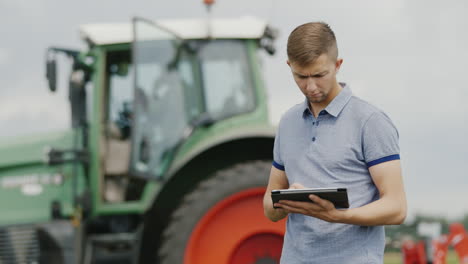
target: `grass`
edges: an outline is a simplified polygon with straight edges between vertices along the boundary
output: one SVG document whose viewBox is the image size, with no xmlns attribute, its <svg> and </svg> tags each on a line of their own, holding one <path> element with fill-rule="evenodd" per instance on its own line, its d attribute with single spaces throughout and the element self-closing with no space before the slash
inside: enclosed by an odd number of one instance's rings
<svg viewBox="0 0 468 264">
<path fill-rule="evenodd" d="M 403 264 L 403 260 L 401 254 L 402 253 L 394 252 L 387 252 L 389 253 L 385 253 L 384 260 L 384 264 Z M 453 250 L 450 250 L 448 254 L 447 260 L 447 264 L 458 264 L 458 258 L 456 254 Z"/>
</svg>

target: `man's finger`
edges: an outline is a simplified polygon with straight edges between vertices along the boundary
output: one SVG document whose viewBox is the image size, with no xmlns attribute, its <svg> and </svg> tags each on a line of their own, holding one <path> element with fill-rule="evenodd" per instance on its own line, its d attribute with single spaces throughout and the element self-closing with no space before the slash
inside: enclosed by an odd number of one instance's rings
<svg viewBox="0 0 468 264">
<path fill-rule="evenodd" d="M 307 206 L 307 205 L 311 203 L 307 202 L 304 202 L 288 200 L 280 200 L 279 202 L 280 204 L 284 204 L 294 207 L 299 208 L 303 208 Z"/>
<path fill-rule="evenodd" d="M 304 210 L 304 209 L 291 206 L 281 203 L 280 202 L 279 207 L 283 209 L 289 213 L 295 213 L 302 214 L 306 214 L 306 210 Z"/>
<path fill-rule="evenodd" d="M 307 211 L 323 211 L 323 207 L 316 204 L 308 202 L 304 202 L 287 200 L 280 200 L 279 203 L 282 204 L 288 205 L 288 206 L 296 208 L 300 208 Z"/>
<path fill-rule="evenodd" d="M 321 198 L 315 195 L 309 195 L 309 199 L 311 199 L 314 203 L 323 208 L 329 210 L 334 208 L 334 207 L 333 203 L 325 199 L 321 199 Z"/>
</svg>

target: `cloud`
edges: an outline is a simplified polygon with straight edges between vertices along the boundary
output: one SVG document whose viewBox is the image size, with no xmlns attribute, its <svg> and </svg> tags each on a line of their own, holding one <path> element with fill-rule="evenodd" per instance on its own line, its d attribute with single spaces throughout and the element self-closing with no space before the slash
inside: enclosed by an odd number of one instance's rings
<svg viewBox="0 0 468 264">
<path fill-rule="evenodd" d="M 0 137 L 8 137 L 54 131 L 65 129 L 70 126 L 69 119 L 70 119 L 69 108 L 66 100 L 55 100 L 45 96 L 38 96 L 34 98 L 17 98 L 11 97 L 7 101 L 2 103 L 2 113 L 0 113 L 0 123 L 4 129 L 0 130 Z M 19 104 L 16 102 L 22 102 Z"/>
<path fill-rule="evenodd" d="M 40 12 L 44 11 L 44 9 L 46 5 L 46 0 L 37 0 L 33 1 L 25 0 L 2 0 L 2 9 L 4 10 L 8 9 L 13 12 L 18 13 L 32 15 L 37 15 L 39 11 Z"/>
<path fill-rule="evenodd" d="M 416 196 L 411 194 L 412 193 L 407 194 L 408 198 L 408 213 L 412 215 L 420 214 L 425 215 L 443 216 L 453 220 L 460 219 L 468 213 L 468 205 L 466 202 L 466 190 L 453 190 L 453 188 L 447 188 L 445 189 L 441 188 L 439 189 L 435 189 L 430 192 L 423 193 Z"/>
<path fill-rule="evenodd" d="M 47 89 L 37 89 L 37 81 L 33 78 L 24 78 L 17 80 L 10 86 L 8 90 L 4 90 L 0 99 L 0 123 L 2 128 L 8 128 L 0 130 L 0 137 L 7 137 L 19 135 L 33 134 L 39 132 L 52 131 L 58 129 L 63 129 L 69 126 L 69 121 L 70 117 L 69 111 L 68 100 L 66 96 L 67 89 L 60 89 L 57 93 L 51 94 Z"/>
<path fill-rule="evenodd" d="M 0 66 L 5 65 L 9 62 L 8 61 L 9 57 L 7 49 L 1 48 L 0 49 Z"/>
</svg>

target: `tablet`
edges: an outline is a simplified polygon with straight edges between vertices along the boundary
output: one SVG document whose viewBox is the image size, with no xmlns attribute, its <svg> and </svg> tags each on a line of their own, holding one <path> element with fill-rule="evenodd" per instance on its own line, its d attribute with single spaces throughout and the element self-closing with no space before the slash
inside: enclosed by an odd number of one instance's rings
<svg viewBox="0 0 468 264">
<path fill-rule="evenodd" d="M 334 204 L 336 208 L 349 208 L 349 204 L 347 192 L 347 188 L 309 188 L 305 189 L 288 189 L 272 190 L 271 193 L 273 204 L 278 202 L 280 200 L 304 201 L 314 203 L 309 199 L 309 195 L 312 194 L 316 195 L 323 199 L 329 200 Z"/>
</svg>

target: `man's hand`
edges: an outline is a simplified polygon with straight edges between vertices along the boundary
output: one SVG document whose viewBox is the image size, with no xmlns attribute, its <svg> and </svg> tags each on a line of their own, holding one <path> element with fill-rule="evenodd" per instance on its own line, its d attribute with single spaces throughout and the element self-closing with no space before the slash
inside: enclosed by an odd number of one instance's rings
<svg viewBox="0 0 468 264">
<path fill-rule="evenodd" d="M 321 198 L 315 195 L 310 195 L 309 198 L 313 203 L 308 202 L 304 202 L 285 200 L 281 200 L 277 203 L 274 204 L 274 206 L 282 209 L 288 213 L 296 213 L 310 216 L 321 219 L 325 221 L 332 222 L 340 222 L 343 215 L 342 210 L 336 209 L 333 203 L 327 200 Z M 290 189 L 302 189 L 306 187 L 298 183 L 295 183 L 290 186 Z"/>
</svg>

